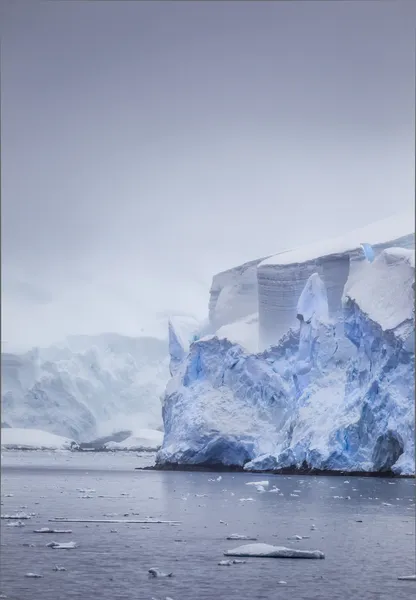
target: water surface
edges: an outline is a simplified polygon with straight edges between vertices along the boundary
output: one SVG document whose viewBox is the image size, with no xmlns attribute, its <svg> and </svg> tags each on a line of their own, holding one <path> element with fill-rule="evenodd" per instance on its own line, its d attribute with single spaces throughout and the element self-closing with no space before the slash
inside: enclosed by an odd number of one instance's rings
<svg viewBox="0 0 416 600">
<path fill-rule="evenodd" d="M 265 475 L 238 473 L 135 471 L 134 467 L 152 463 L 153 456 L 128 453 L 81 453 L 3 452 L 2 457 L 2 514 L 23 511 L 35 514 L 20 528 L 7 526 L 8 521 L 1 520 L 1 591 L 11 600 L 99 599 L 104 600 L 164 599 L 168 596 L 175 600 L 237 600 L 272 599 L 292 600 L 411 599 L 416 593 L 416 582 L 398 581 L 396 577 L 415 573 L 415 481 L 410 479 L 391 479 Z M 325 560 L 293 560 L 250 558 L 247 563 L 224 567 L 218 566 L 225 550 L 238 546 L 239 542 L 227 541 L 226 536 L 234 533 L 256 536 L 262 542 L 304 549 L 320 549 L 326 554 Z M 156 525 L 98 523 L 74 523 L 63 525 L 47 522 L 54 517 L 93 519 L 132 519 L 151 518 L 181 521 L 179 525 L 160 524 Z M 280 489 L 279 493 L 259 493 L 245 482 L 267 480 Z M 33 529 L 47 526 L 73 529 L 71 535 L 35 534 Z M 52 541 L 76 541 L 80 546 L 72 550 L 55 550 L 45 546 Z M 168 579 L 148 579 L 148 569 L 155 567 L 175 576 Z M 25 579 L 27 572 L 41 573 L 42 579 Z M 67 571 L 53 572 L 54 564 L 65 567 Z M 296 535 L 310 537 L 299 541 L 287 539 Z"/>
</svg>

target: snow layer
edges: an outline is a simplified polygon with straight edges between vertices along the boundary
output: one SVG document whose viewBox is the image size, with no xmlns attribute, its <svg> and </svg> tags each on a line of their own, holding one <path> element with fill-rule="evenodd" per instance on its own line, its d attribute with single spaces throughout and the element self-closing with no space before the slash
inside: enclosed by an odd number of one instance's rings
<svg viewBox="0 0 416 600">
<path fill-rule="evenodd" d="M 329 311 L 332 316 L 336 316 L 341 309 L 342 294 L 349 277 L 354 274 L 358 265 L 366 260 L 366 253 L 362 245 L 371 244 L 375 256 L 387 247 L 398 246 L 404 248 L 414 248 L 415 241 L 414 230 L 414 208 L 390 218 L 382 220 L 339 237 L 325 240 L 280 253 L 261 262 L 257 267 L 258 287 L 259 322 L 260 343 L 262 348 L 277 343 L 287 330 L 294 325 L 296 302 L 307 280 L 312 273 L 317 272 L 325 284 L 327 290 Z"/>
<path fill-rule="evenodd" d="M 393 471 L 400 474 L 415 473 L 414 436 L 415 432 L 414 393 L 414 261 L 409 250 L 391 248 L 383 251 L 373 262 L 358 270 L 337 314 L 328 317 L 328 287 L 318 273 L 309 273 L 296 299 L 295 312 L 298 316 L 297 325 L 286 331 L 278 344 L 260 353 L 251 354 L 239 344 L 218 336 L 205 337 L 193 343 L 167 386 L 163 408 L 165 431 L 163 444 L 157 456 L 158 463 L 243 465 L 246 470 L 261 470 L 305 467 L 328 470 L 365 471 Z"/>
<path fill-rule="evenodd" d="M 285 558 L 323 559 L 325 558 L 324 553 L 318 550 L 312 551 L 306 550 L 292 549 L 281 546 L 274 546 L 269 544 L 259 543 L 254 543 L 241 546 L 232 550 L 227 551 L 223 554 L 226 556 L 253 557 Z"/>
<path fill-rule="evenodd" d="M 69 338 L 63 345 L 42 349 L 36 348 L 24 354 L 2 354 L 2 425 L 24 428 L 34 428 L 75 439 L 78 443 L 126 429 L 134 435 L 140 428 L 161 429 L 161 400 L 169 375 L 169 360 L 167 343 L 154 338 L 132 338 L 115 334 L 105 334 L 98 336 L 78 336 Z"/>
<path fill-rule="evenodd" d="M 159 431 L 150 429 L 143 429 L 136 432 L 134 436 L 131 436 L 120 442 L 107 442 L 104 446 L 109 450 L 117 450 L 154 451 L 159 449 L 163 440 L 163 433 Z"/>
<path fill-rule="evenodd" d="M 75 441 L 70 439 L 43 431 L 34 429 L 10 428 L 1 428 L 1 447 L 8 449 L 27 449 L 60 450 L 72 450 L 78 447 Z"/>
</svg>

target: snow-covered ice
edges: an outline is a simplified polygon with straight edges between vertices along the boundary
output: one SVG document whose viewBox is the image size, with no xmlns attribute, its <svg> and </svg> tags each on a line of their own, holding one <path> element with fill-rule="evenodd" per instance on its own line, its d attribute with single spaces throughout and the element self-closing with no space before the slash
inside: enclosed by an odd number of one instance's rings
<svg viewBox="0 0 416 600">
<path fill-rule="evenodd" d="M 77 543 L 72 541 L 64 543 L 60 543 L 53 541 L 49 543 L 46 546 L 55 549 L 74 549 L 78 547 Z"/>
<path fill-rule="evenodd" d="M 337 471 L 390 471 L 404 475 L 414 474 L 414 251 L 413 218 L 400 216 L 362 229 L 342 239 L 284 254 L 256 265 L 259 276 L 261 267 L 289 266 L 292 270 L 287 281 L 302 282 L 295 290 L 291 290 L 290 313 L 282 336 L 275 339 L 275 344 L 260 352 L 252 353 L 245 347 L 215 332 L 193 342 L 182 360 L 176 362 L 174 375 L 167 384 L 163 405 L 164 439 L 157 456 L 157 463 L 199 464 L 237 466 L 256 471 L 289 468 L 307 468 Z M 372 245 L 376 257 L 371 262 L 365 257 L 361 246 L 364 242 Z M 326 256 L 321 269 L 319 259 Z"/>
<path fill-rule="evenodd" d="M 39 529 L 33 530 L 34 533 L 38 533 L 43 534 L 47 533 L 60 534 L 72 534 L 72 530 L 54 529 L 53 529 L 45 527 Z"/>
<path fill-rule="evenodd" d="M 225 538 L 228 540 L 243 540 L 256 541 L 257 539 L 256 537 L 252 537 L 247 535 L 241 534 L 231 534 Z"/>
<path fill-rule="evenodd" d="M 163 440 L 163 433 L 160 431 L 152 429 L 141 429 L 136 431 L 134 436 L 131 436 L 120 442 L 107 442 L 105 446 L 108 450 L 151 451 L 159 450 Z"/>
<path fill-rule="evenodd" d="M 59 450 L 70 450 L 77 449 L 78 445 L 75 441 L 65 437 L 53 434 L 48 432 L 35 429 L 13 428 L 1 428 L 1 445 L 2 449 L 26 449 Z"/>
<path fill-rule="evenodd" d="M 169 577 L 173 577 L 173 573 L 165 573 L 159 570 L 159 569 L 152 568 L 148 570 L 149 576 L 150 577 L 155 578 L 160 577 L 158 578 Z"/>
<path fill-rule="evenodd" d="M 241 546 L 223 553 L 226 556 L 257 557 L 282 558 L 294 558 L 317 559 L 321 559 L 325 558 L 324 553 L 318 550 L 311 551 L 305 550 L 292 549 L 281 546 L 277 546 L 261 543 L 254 543 Z"/>
<path fill-rule="evenodd" d="M 168 341 L 149 337 L 136 338 L 109 333 L 95 336 L 71 336 L 59 345 L 46 348 L 35 348 L 23 354 L 2 353 L 1 367 L 2 377 L 2 422 L 12 427 L 37 429 L 73 439 L 77 442 L 85 442 L 123 430 L 132 431 L 125 436 L 133 435 L 140 429 L 160 429 L 162 424 L 160 400 L 169 377 Z"/>
</svg>

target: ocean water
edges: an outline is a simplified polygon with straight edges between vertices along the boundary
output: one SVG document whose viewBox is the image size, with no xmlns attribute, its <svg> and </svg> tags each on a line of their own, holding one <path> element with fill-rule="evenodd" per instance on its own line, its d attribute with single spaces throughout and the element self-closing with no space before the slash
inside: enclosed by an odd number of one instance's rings
<svg viewBox="0 0 416 600">
<path fill-rule="evenodd" d="M 104 600 L 165 600 L 239 600 L 270 599 L 293 600 L 410 599 L 416 596 L 416 581 L 399 581 L 397 577 L 415 573 L 415 479 L 384 479 L 353 477 L 319 477 L 222 473 L 139 471 L 134 468 L 151 464 L 154 456 L 129 453 L 79 453 L 2 452 L 1 514 L 33 513 L 23 527 L 9 526 L 10 520 L 1 519 L 1 566 L 0 591 L 11 600 L 99 599 Z M 234 533 L 255 536 L 260 542 L 325 552 L 325 560 L 248 558 L 245 564 L 219 566 L 224 551 L 249 542 L 227 541 L 226 536 Z M 48 521 L 60 517 L 71 519 L 160 519 L 180 522 L 156 524 L 75 522 L 62 524 Z M 280 489 L 278 493 L 260 492 L 245 483 L 263 480 Z M 73 534 L 37 534 L 32 531 L 42 527 L 71 529 Z M 52 541 L 78 543 L 75 549 L 65 550 L 46 547 Z M 150 567 L 173 573 L 173 577 L 149 579 Z M 24 577 L 30 572 L 43 575 L 38 579 Z M 301 540 L 287 539 L 297 535 L 309 537 Z M 65 571 L 53 571 L 55 564 L 64 567 Z"/>
</svg>

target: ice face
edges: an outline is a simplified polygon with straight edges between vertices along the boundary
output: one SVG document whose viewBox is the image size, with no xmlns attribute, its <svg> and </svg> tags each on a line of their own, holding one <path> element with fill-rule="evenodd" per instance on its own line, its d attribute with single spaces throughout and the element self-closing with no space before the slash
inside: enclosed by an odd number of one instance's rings
<svg viewBox="0 0 416 600">
<path fill-rule="evenodd" d="M 296 309 L 301 317 L 296 328 L 289 329 L 277 345 L 257 354 L 250 354 L 239 345 L 224 338 L 213 336 L 195 342 L 167 387 L 163 411 L 165 434 L 157 459 L 159 463 L 206 464 L 236 465 L 252 471 L 307 466 L 315 469 L 361 471 L 392 471 L 403 474 L 414 473 L 414 269 L 413 252 L 402 248 L 384 249 L 371 264 L 368 260 L 347 289 L 337 318 L 328 318 L 324 281 L 318 274 L 310 273 L 298 295 Z"/>
</svg>

